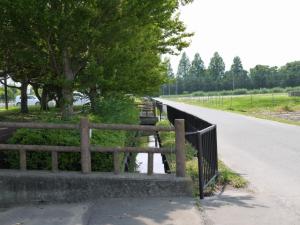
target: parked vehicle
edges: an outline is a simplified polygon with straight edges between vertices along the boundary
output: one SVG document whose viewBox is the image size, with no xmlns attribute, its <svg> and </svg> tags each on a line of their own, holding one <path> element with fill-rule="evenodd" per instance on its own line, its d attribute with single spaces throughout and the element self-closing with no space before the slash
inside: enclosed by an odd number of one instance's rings
<svg viewBox="0 0 300 225">
<path fill-rule="evenodd" d="M 32 95 L 28 95 L 27 98 L 27 105 L 30 106 L 40 106 L 40 102 L 38 98 L 36 96 Z M 21 96 L 16 96 L 15 100 L 15 104 L 16 106 L 20 106 L 21 104 Z M 51 107 L 55 107 L 56 104 L 54 100 L 52 100 L 48 102 L 48 106 Z"/>
<path fill-rule="evenodd" d="M 89 103 L 90 103 L 90 101 L 88 97 L 88 96 L 85 95 L 79 92 L 73 92 L 73 105 L 76 106 L 80 106 L 85 105 Z"/>
<path fill-rule="evenodd" d="M 27 102 L 28 106 L 38 106 L 40 105 L 40 101 L 39 100 L 36 96 L 32 95 L 28 95 L 27 98 L 28 99 Z M 21 104 L 21 96 L 16 96 L 15 100 L 15 104 L 16 106 L 20 106 Z"/>
</svg>

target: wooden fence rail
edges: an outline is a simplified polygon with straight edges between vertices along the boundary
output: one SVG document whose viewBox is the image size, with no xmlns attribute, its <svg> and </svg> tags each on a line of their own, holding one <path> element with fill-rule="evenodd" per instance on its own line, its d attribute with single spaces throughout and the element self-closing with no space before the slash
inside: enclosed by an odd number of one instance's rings
<svg viewBox="0 0 300 225">
<path fill-rule="evenodd" d="M 81 118 L 81 119 L 79 124 L 62 124 L 40 123 L 30 123 L 0 122 L 0 128 L 22 128 L 45 129 L 76 129 L 80 131 L 80 147 L 74 146 L 59 146 L 37 145 L 4 144 L 0 144 L 0 151 L 11 150 L 15 150 L 19 151 L 20 157 L 20 169 L 25 171 L 27 166 L 26 151 L 47 152 L 51 152 L 52 162 L 52 172 L 58 172 L 58 152 L 81 152 L 81 169 L 82 173 L 91 173 L 91 152 L 113 153 L 114 174 L 120 174 L 120 164 L 119 153 L 121 152 L 148 153 L 148 175 L 153 174 L 153 153 L 172 153 L 172 149 L 166 148 L 158 148 L 126 147 L 111 147 L 91 146 L 89 134 L 90 129 L 113 130 L 135 131 L 166 132 L 175 131 L 176 136 L 175 140 L 176 166 L 176 176 L 185 177 L 185 161 L 184 144 L 185 140 L 184 131 L 184 120 L 179 119 L 175 121 L 175 127 L 146 126 L 138 125 L 116 124 L 106 124 L 90 123 L 87 118 Z"/>
</svg>

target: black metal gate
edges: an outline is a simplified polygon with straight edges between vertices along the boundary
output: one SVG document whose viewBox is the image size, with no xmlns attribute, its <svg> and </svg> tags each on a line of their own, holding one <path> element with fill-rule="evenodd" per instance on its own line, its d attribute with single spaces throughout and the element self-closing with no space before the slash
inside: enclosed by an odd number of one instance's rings
<svg viewBox="0 0 300 225">
<path fill-rule="evenodd" d="M 213 181 L 214 181 L 218 174 L 218 165 L 217 142 L 217 129 L 216 125 L 210 123 L 200 118 L 167 105 L 167 113 L 169 121 L 174 125 L 175 119 L 184 119 L 185 121 L 186 140 L 197 150 L 198 161 L 199 183 L 199 188 L 200 198 L 203 199 L 204 197 L 204 189 Z M 156 104 L 161 111 L 162 109 L 162 103 L 157 101 Z"/>
</svg>

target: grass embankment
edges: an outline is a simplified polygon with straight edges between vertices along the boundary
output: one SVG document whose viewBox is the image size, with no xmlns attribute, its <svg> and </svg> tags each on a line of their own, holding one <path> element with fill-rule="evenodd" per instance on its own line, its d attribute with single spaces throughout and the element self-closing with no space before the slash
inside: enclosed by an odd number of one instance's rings
<svg viewBox="0 0 300 225">
<path fill-rule="evenodd" d="M 235 112 L 243 114 L 248 115 L 254 116 L 259 118 L 268 119 L 291 124 L 300 125 L 300 97 L 290 97 L 286 94 L 258 94 L 254 95 L 228 96 L 199 97 L 195 98 L 182 98 L 176 97 L 170 98 L 173 100 L 190 104 L 200 106 L 222 110 Z"/>
<path fill-rule="evenodd" d="M 272 88 L 249 89 L 238 89 L 232 90 L 212 91 L 199 91 L 177 95 L 177 97 L 185 97 L 214 96 L 221 96 L 240 95 L 246 95 L 265 94 L 285 93 L 287 93 L 300 90 L 300 86 L 295 86 L 297 87 L 290 87 L 282 88 L 278 87 Z M 172 95 L 165 95 L 162 97 L 172 97 Z"/>
<path fill-rule="evenodd" d="M 217 189 L 226 185 L 230 185 L 235 188 L 241 188 L 246 187 L 247 181 L 242 177 L 238 174 L 227 167 L 223 162 L 219 161 L 218 163 L 219 171 L 219 175 L 216 183 L 206 190 L 206 194 L 209 195 L 213 193 Z M 193 181 L 193 187 L 194 195 L 199 196 L 199 184 L 198 167 L 197 152 L 190 144 L 186 143 L 185 147 L 186 159 L 186 171 L 187 175 L 191 177 Z M 174 149 L 175 145 L 175 132 L 161 132 L 160 135 L 162 142 L 162 146 Z M 170 166 L 172 172 L 175 172 L 176 167 L 175 154 L 167 154 L 166 156 Z M 163 126 L 171 126 L 167 120 L 163 120 L 158 123 L 158 125 Z"/>
<path fill-rule="evenodd" d="M 123 100 L 114 100 L 110 99 L 109 101 L 101 101 L 99 109 L 96 113 L 85 113 L 78 111 L 68 123 L 79 123 L 80 117 L 88 117 L 91 122 L 104 123 L 119 123 L 138 124 L 139 120 L 139 112 L 131 100 L 121 99 Z M 79 130 L 37 129 L 18 129 L 13 136 L 8 142 L 12 144 L 52 145 L 65 146 L 80 146 L 80 135 Z M 30 108 L 30 113 L 24 114 L 19 113 L 19 109 L 15 109 L 0 112 L 0 121 L 21 122 L 30 122 L 34 121 L 39 122 L 64 123 L 61 119 L 61 114 L 57 109 L 51 108 L 50 111 L 41 111 L 37 108 Z M 131 146 L 134 139 L 134 132 L 116 131 L 106 131 L 94 129 L 92 133 L 91 144 L 107 147 L 116 147 Z M 28 169 L 51 170 L 51 154 L 47 152 L 27 152 L 27 165 Z M 113 165 L 112 154 L 108 153 L 92 153 L 92 171 L 113 171 Z M 81 169 L 80 160 L 80 153 L 59 153 L 59 169 L 64 170 L 73 170 L 77 171 Z M 8 151 L 6 152 L 1 152 L 0 163 L 0 168 L 8 168 L 15 169 L 19 168 L 19 155 L 17 151 Z"/>
</svg>

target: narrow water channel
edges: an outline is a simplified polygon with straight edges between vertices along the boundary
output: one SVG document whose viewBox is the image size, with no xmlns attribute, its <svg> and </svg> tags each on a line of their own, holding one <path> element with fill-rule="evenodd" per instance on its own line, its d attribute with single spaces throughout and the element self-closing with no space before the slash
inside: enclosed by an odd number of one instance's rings
<svg viewBox="0 0 300 225">
<path fill-rule="evenodd" d="M 148 161 L 148 154 L 146 153 L 140 153 L 137 155 L 136 162 L 138 166 L 138 172 L 143 173 L 147 173 Z M 155 153 L 154 156 L 153 169 L 153 173 L 158 174 L 165 174 L 164 167 L 164 163 L 163 165 L 161 154 L 159 153 Z M 148 139 L 148 147 L 156 147 L 155 144 L 155 140 L 154 136 L 149 136 Z"/>
</svg>

